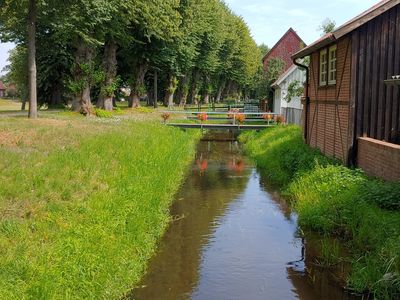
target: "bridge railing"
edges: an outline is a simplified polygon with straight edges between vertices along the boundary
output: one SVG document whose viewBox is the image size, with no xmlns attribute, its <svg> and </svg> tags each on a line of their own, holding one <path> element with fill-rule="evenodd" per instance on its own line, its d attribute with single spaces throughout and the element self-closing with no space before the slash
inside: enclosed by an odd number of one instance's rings
<svg viewBox="0 0 400 300">
<path fill-rule="evenodd" d="M 212 112 L 198 111 L 163 111 L 160 113 L 164 114 L 177 115 L 181 115 L 186 116 L 186 119 L 196 120 L 201 115 L 207 115 L 207 120 L 217 120 L 221 121 L 225 120 L 228 121 L 232 121 L 234 125 L 241 119 L 237 116 L 245 116 L 246 122 L 257 122 L 264 121 L 269 124 L 275 121 L 277 117 L 281 114 L 266 112 L 242 112 L 238 111 L 218 112 L 210 111 Z"/>
</svg>

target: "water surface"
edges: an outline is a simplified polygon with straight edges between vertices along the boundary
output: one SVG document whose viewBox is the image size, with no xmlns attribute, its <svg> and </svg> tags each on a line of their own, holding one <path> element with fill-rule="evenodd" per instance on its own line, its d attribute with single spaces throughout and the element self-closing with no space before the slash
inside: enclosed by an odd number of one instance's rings
<svg viewBox="0 0 400 300">
<path fill-rule="evenodd" d="M 200 143 L 194 164 L 171 209 L 174 218 L 160 245 L 159 252 L 150 263 L 149 270 L 140 286 L 133 291 L 132 299 L 236 299 L 302 299 L 306 300 L 323 299 L 331 300 L 350 299 L 339 286 L 332 273 L 317 269 L 314 262 L 319 242 L 312 240 L 306 240 L 299 235 L 296 215 L 292 213 L 286 202 L 270 191 L 267 181 L 243 154 L 237 142 L 210 141 L 208 136 L 207 140 Z"/>
</svg>

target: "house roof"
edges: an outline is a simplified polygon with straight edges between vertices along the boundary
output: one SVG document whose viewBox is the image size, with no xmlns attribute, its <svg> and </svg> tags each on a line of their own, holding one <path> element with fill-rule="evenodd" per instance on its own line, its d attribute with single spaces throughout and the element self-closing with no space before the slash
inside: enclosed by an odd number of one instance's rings
<svg viewBox="0 0 400 300">
<path fill-rule="evenodd" d="M 6 90 L 6 87 L 2 81 L 0 81 L 0 90 Z"/>
<path fill-rule="evenodd" d="M 352 19 L 336 29 L 331 33 L 325 35 L 307 47 L 301 50 L 292 56 L 293 60 L 294 59 L 302 58 L 309 55 L 315 51 L 337 40 L 353 31 L 397 5 L 400 4 L 400 0 L 383 0 L 364 12 Z"/>
<path fill-rule="evenodd" d="M 293 28 L 289 28 L 289 29 L 280 39 L 270 50 L 263 58 L 262 61 L 263 63 L 266 59 L 270 58 L 268 57 L 273 53 L 273 49 L 274 51 L 290 33 L 293 33 L 299 40 L 301 42 L 305 45 L 306 45 L 304 41 L 301 38 L 296 32 Z"/>
<path fill-rule="evenodd" d="M 289 69 L 280 76 L 272 85 L 272 87 L 276 87 L 280 85 L 284 80 L 298 68 L 296 65 L 292 65 Z"/>
</svg>

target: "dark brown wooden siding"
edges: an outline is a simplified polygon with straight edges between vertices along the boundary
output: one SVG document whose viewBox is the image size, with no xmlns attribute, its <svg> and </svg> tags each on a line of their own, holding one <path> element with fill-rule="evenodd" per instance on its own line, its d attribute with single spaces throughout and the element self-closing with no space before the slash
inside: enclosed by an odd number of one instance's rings
<svg viewBox="0 0 400 300">
<path fill-rule="evenodd" d="M 394 75 L 400 75 L 400 6 L 398 5 L 385 13 L 369 22 L 351 33 L 352 40 L 351 85 L 351 99 L 354 104 L 354 113 L 350 118 L 350 124 L 354 118 L 354 141 L 359 137 L 369 137 L 375 139 L 392 143 L 400 144 L 400 95 L 399 86 L 390 86 L 385 84 L 384 80 L 389 79 Z"/>
</svg>

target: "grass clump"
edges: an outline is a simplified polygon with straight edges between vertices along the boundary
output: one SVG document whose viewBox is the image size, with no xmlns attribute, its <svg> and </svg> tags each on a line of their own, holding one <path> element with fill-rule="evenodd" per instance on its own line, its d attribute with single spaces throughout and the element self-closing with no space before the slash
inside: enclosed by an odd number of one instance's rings
<svg viewBox="0 0 400 300">
<path fill-rule="evenodd" d="M 316 231 L 324 235 L 338 237 L 346 243 L 352 254 L 352 270 L 348 280 L 349 286 L 358 292 L 370 292 L 377 299 L 397 299 L 400 295 L 400 213 L 399 209 L 400 193 L 400 183 L 389 183 L 367 177 L 362 171 L 349 169 L 332 160 L 325 157 L 319 152 L 310 148 L 302 140 L 300 127 L 292 126 L 281 126 L 276 128 L 266 130 L 260 133 L 246 133 L 241 137 L 247 151 L 267 174 L 272 182 L 279 185 L 292 202 L 299 216 L 299 223 L 302 228 Z M 324 259 L 330 264 L 332 257 L 328 256 Z"/>
<path fill-rule="evenodd" d="M 114 116 L 113 112 L 111 111 L 104 110 L 102 109 L 96 108 L 95 111 L 95 115 L 100 118 L 113 118 Z"/>
<path fill-rule="evenodd" d="M 125 121 L 118 123 L 100 123 L 93 120 L 35 120 L 0 120 L 0 243 L 0 295 L 2 299 L 119 299 L 137 283 L 145 270 L 147 262 L 154 252 L 158 241 L 170 220 L 169 206 L 185 174 L 186 169 L 193 156 L 198 133 L 181 131 L 152 123 Z M 9 139 L 16 134 L 20 134 L 17 140 Z"/>
</svg>

